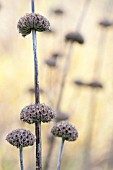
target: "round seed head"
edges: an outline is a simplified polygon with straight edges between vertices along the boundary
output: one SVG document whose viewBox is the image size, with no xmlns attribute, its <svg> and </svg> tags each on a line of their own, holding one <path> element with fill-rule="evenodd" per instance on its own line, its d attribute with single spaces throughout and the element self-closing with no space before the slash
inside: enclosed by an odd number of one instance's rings
<svg viewBox="0 0 113 170">
<path fill-rule="evenodd" d="M 37 103 L 39 104 L 35 104 L 29 105 L 22 109 L 22 110 L 20 114 L 20 118 L 21 120 L 30 124 L 31 124 L 42 121 L 43 123 L 48 122 L 50 122 L 55 116 L 55 112 L 49 107 L 44 104 Z"/>
<path fill-rule="evenodd" d="M 17 129 L 13 131 L 7 135 L 6 140 L 12 145 L 18 147 L 16 148 L 25 147 L 32 146 L 33 145 L 35 141 L 35 137 L 30 131 L 23 129 Z"/>
<path fill-rule="evenodd" d="M 18 22 L 17 27 L 19 31 L 19 33 L 23 34 L 21 35 L 25 37 L 27 35 L 31 33 L 31 30 L 35 30 L 41 32 L 45 31 L 49 31 L 50 29 L 50 24 L 49 22 L 46 18 L 39 14 L 29 13 L 27 14 L 21 18 L 20 18 Z"/>
<path fill-rule="evenodd" d="M 113 25 L 113 23 L 110 21 L 106 19 L 99 22 L 99 24 L 100 26 L 105 27 L 111 27 L 109 26 Z"/>
<path fill-rule="evenodd" d="M 53 9 L 52 12 L 57 15 L 63 15 L 64 14 L 64 10 L 60 8 L 55 8 L 57 9 Z"/>
<path fill-rule="evenodd" d="M 75 141 L 77 139 L 78 135 L 78 133 L 75 127 L 71 125 L 67 122 L 63 121 L 64 122 L 60 122 L 55 125 L 52 129 L 51 131 L 54 136 L 61 137 L 65 140 L 70 141 Z"/>
<path fill-rule="evenodd" d="M 57 122 L 67 120 L 69 119 L 69 115 L 65 113 L 61 112 L 58 112 L 55 119 L 56 119 Z"/>
<path fill-rule="evenodd" d="M 67 42 L 71 41 L 69 42 L 78 42 L 80 44 L 84 44 L 84 39 L 82 35 L 80 33 L 76 32 L 72 32 L 68 33 L 65 37 L 65 41 Z"/>
<path fill-rule="evenodd" d="M 52 57 L 51 57 L 44 62 L 50 67 L 56 67 L 56 60 L 57 62 L 56 58 Z"/>
</svg>

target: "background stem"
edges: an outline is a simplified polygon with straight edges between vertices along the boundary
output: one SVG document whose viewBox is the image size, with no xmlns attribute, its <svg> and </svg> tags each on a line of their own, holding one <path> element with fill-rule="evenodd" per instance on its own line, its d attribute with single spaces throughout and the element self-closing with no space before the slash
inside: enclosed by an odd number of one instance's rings
<svg viewBox="0 0 113 170">
<path fill-rule="evenodd" d="M 35 104 L 38 104 L 40 101 L 39 92 L 39 88 L 38 73 L 38 59 L 37 50 L 37 46 L 36 31 L 34 30 L 32 30 L 32 36 L 33 44 L 34 60 L 34 73 L 35 89 Z M 42 169 L 42 165 L 41 150 L 41 120 L 39 123 L 35 123 L 35 127 L 36 143 L 36 170 L 40 170 Z M 34 0 L 31 0 L 32 12 L 33 14 L 35 10 L 35 7 Z"/>
<path fill-rule="evenodd" d="M 64 143 L 65 140 L 62 138 L 60 149 L 60 152 L 58 157 L 57 170 L 60 170 L 61 162 L 63 149 Z"/>
<path fill-rule="evenodd" d="M 20 154 L 20 166 L 21 170 L 24 170 L 23 159 L 23 147 L 21 147 L 19 148 Z"/>
</svg>

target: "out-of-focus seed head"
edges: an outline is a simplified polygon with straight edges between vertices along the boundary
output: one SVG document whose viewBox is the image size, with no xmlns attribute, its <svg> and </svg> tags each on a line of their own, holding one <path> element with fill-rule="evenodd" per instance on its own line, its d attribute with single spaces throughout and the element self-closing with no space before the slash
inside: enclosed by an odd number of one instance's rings
<svg viewBox="0 0 113 170">
<path fill-rule="evenodd" d="M 55 112 L 49 107 L 44 104 L 37 103 L 39 104 L 33 104 L 29 105 L 22 109 L 22 110 L 20 114 L 20 118 L 21 120 L 30 124 L 36 123 L 37 121 L 37 123 L 41 121 L 44 123 L 46 122 L 50 122 L 55 116 Z"/>
<path fill-rule="evenodd" d="M 58 52 L 55 53 L 54 54 L 53 52 L 52 57 L 56 59 L 62 56 L 62 54 Z"/>
<path fill-rule="evenodd" d="M 52 130 L 51 131 L 54 136 L 63 138 L 64 140 L 71 141 L 75 141 L 77 139 L 78 135 L 78 133 L 75 127 L 68 123 L 68 122 L 63 121 L 58 123 L 52 128 Z"/>
<path fill-rule="evenodd" d="M 28 89 L 28 91 L 29 93 L 34 94 L 35 93 L 35 89 L 31 87 Z M 44 92 L 44 90 L 43 89 L 39 89 L 39 91 L 42 95 Z"/>
<path fill-rule="evenodd" d="M 103 86 L 100 82 L 96 81 L 92 81 L 94 82 L 88 83 L 88 85 L 89 87 L 94 88 L 103 88 Z"/>
<path fill-rule="evenodd" d="M 35 137 L 30 131 L 23 129 L 17 129 L 15 130 L 14 130 L 10 133 L 7 135 L 6 140 L 12 145 L 18 147 L 16 148 L 25 147 L 32 146 L 33 145 L 35 141 Z"/>
<path fill-rule="evenodd" d="M 56 120 L 56 122 L 67 120 L 69 119 L 69 115 L 65 113 L 61 112 L 58 112 L 55 118 Z"/>
<path fill-rule="evenodd" d="M 27 35 L 31 33 L 31 30 L 35 30 L 41 32 L 45 31 L 49 31 L 50 29 L 50 24 L 49 22 L 46 18 L 39 14 L 29 13 L 27 14 L 23 17 L 19 19 L 17 26 L 17 27 L 19 31 L 19 33 L 21 33 L 24 38 L 26 35 Z"/>
<path fill-rule="evenodd" d="M 68 32 L 70 33 L 66 34 L 65 39 L 66 42 L 78 42 L 80 44 L 84 44 L 84 38 L 83 37 L 80 33 L 76 32 Z"/>
<path fill-rule="evenodd" d="M 76 80 L 75 79 L 74 84 L 81 87 L 81 86 L 84 87 L 82 86 L 87 86 L 87 83 L 84 82 L 80 80 Z"/>
<path fill-rule="evenodd" d="M 106 28 L 107 27 L 109 27 L 113 25 L 113 23 L 110 21 L 106 19 L 105 19 L 101 21 L 100 20 L 99 25 Z"/>
<path fill-rule="evenodd" d="M 57 8 L 50 11 L 56 15 L 60 15 L 59 16 L 64 14 L 64 10 L 60 8 Z"/>
<path fill-rule="evenodd" d="M 49 59 L 45 60 L 45 63 L 50 67 L 56 67 L 57 65 L 56 66 L 57 62 L 57 61 L 55 57 L 50 57 Z"/>
</svg>

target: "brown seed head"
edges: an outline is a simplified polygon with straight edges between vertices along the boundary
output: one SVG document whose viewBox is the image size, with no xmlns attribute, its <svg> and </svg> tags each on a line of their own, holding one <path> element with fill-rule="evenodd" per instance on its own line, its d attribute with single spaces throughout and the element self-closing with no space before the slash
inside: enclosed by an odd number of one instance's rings
<svg viewBox="0 0 113 170">
<path fill-rule="evenodd" d="M 105 19 L 101 21 L 100 20 L 99 25 L 106 28 L 107 27 L 109 27 L 113 25 L 113 23 L 110 21 L 106 19 Z"/>
<path fill-rule="evenodd" d="M 39 104 L 34 104 L 26 106 L 24 109 L 23 108 L 20 114 L 20 119 L 23 120 L 23 121 L 28 123 L 31 124 L 42 121 L 43 123 L 51 121 L 55 116 L 55 112 L 49 107 L 44 104 L 43 104 L 37 103 Z"/>
<path fill-rule="evenodd" d="M 16 148 L 31 146 L 33 145 L 35 141 L 35 137 L 30 131 L 23 129 L 18 129 L 13 131 L 7 135 L 6 140 L 12 145 L 18 147 Z"/>
<path fill-rule="evenodd" d="M 66 33 L 65 40 L 66 42 L 70 41 L 71 42 L 78 42 L 80 44 L 84 44 L 84 39 L 82 35 L 80 33 L 76 32 L 71 32 L 67 34 Z"/>
<path fill-rule="evenodd" d="M 17 27 L 19 31 L 19 33 L 23 34 L 21 35 L 25 37 L 27 35 L 31 33 L 31 30 L 35 30 L 41 32 L 45 31 L 49 31 L 50 29 L 50 24 L 48 20 L 46 18 L 39 14 L 29 13 L 27 14 L 23 17 L 19 19 L 17 26 Z"/>
<path fill-rule="evenodd" d="M 70 141 L 75 141 L 77 139 L 78 135 L 78 133 L 75 127 L 69 124 L 68 122 L 63 121 L 58 123 L 52 128 L 52 130 L 51 131 L 54 136 L 61 137 L 65 140 Z"/>
</svg>

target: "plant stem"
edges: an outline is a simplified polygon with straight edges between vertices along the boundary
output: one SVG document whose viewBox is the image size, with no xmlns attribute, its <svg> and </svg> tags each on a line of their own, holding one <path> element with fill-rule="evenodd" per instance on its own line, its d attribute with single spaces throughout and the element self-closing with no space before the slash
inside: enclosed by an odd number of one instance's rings
<svg viewBox="0 0 113 170">
<path fill-rule="evenodd" d="M 76 31 L 80 31 L 80 30 L 82 27 L 83 21 L 85 17 L 88 10 L 89 5 L 91 1 L 92 0 L 85 0 L 83 5 L 82 12 L 81 13 L 76 27 Z"/>
<path fill-rule="evenodd" d="M 34 72 L 35 76 L 34 74 L 35 86 L 35 102 L 37 105 L 40 101 L 39 92 L 39 88 L 38 73 L 38 59 L 37 50 L 37 46 L 36 31 L 34 30 L 32 30 L 32 37 L 33 43 L 34 59 Z M 41 150 L 41 120 L 39 123 L 35 123 L 35 127 L 36 143 L 36 170 L 40 170 L 42 169 L 42 165 Z M 31 0 L 32 12 L 33 14 L 35 10 L 34 0 Z"/>
<path fill-rule="evenodd" d="M 60 112 L 58 112 L 60 109 L 60 105 L 62 100 L 64 89 L 65 84 L 67 75 L 69 70 L 70 62 L 71 64 L 72 51 L 73 43 L 70 43 L 70 44 L 67 56 L 66 57 L 65 63 L 64 67 L 62 80 L 60 88 L 60 90 L 59 94 L 56 108 L 57 112 L 57 114 Z"/>
<path fill-rule="evenodd" d="M 63 148 L 65 140 L 62 138 L 60 149 L 60 152 L 58 158 L 57 166 L 57 170 L 60 170 L 61 162 L 63 150 Z"/>
<path fill-rule="evenodd" d="M 73 43 L 70 43 L 69 49 L 66 59 L 64 67 L 62 80 L 60 88 L 60 90 L 57 103 L 56 109 L 57 115 L 58 113 L 58 112 L 60 109 L 60 105 L 62 100 L 64 89 L 65 84 L 66 80 L 67 74 L 68 73 L 71 59 L 72 56 L 70 55 L 72 55 Z M 90 3 L 92 1 L 90 0 L 83 0 L 85 1 L 83 6 L 81 14 L 77 24 L 76 29 L 77 30 L 79 29 L 80 31 L 81 28 L 85 17 Z M 55 139 L 50 142 L 50 146 L 48 152 L 49 157 L 46 159 L 48 159 L 48 163 L 47 160 L 45 163 L 44 170 L 48 170 L 49 169 L 50 161 L 52 153 L 55 140 Z"/>
<path fill-rule="evenodd" d="M 24 170 L 23 157 L 23 147 L 21 147 L 19 148 L 20 156 L 20 166 L 21 170 Z"/>
</svg>

